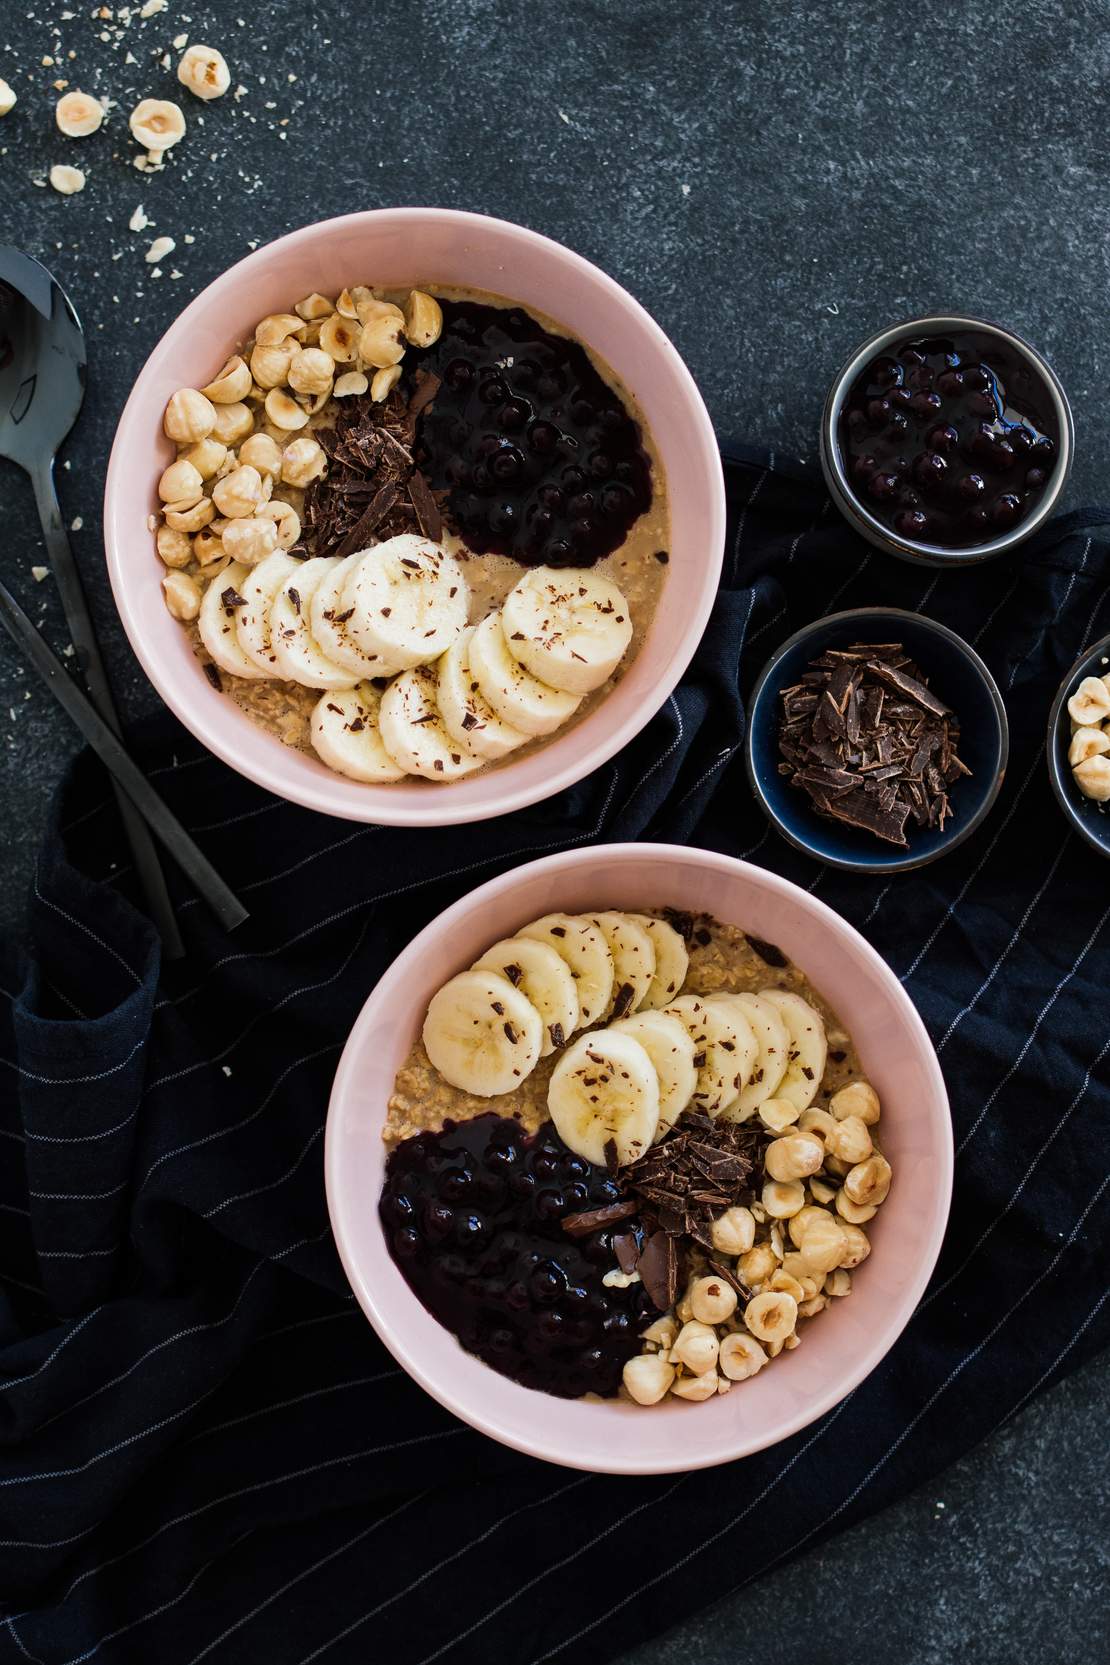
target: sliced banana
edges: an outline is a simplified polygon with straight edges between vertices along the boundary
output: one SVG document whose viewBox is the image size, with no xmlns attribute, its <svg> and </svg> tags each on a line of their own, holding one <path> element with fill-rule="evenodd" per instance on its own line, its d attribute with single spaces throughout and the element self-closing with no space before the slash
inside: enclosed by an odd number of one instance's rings
<svg viewBox="0 0 1110 1665">
<path fill-rule="evenodd" d="M 451 1086 L 482 1097 L 491 1097 L 512 1091 L 532 1072 L 539 1058 L 544 1033 L 540 1014 L 523 993 L 495 971 L 473 969 L 458 974 L 439 990 L 429 1005 L 421 1036 L 432 1065 Z"/>
<path fill-rule="evenodd" d="M 632 620 L 627 600 L 615 584 L 594 572 L 577 569 L 556 569 L 542 566 L 531 569 L 517 583 L 503 602 L 502 624 L 510 653 L 538 680 L 580 697 L 600 687 L 612 674 L 626 652 L 632 637 Z"/>
<path fill-rule="evenodd" d="M 473 677 L 483 698 L 507 724 L 530 736 L 552 733 L 571 717 L 581 701 L 577 697 L 555 689 L 532 676 L 511 654 L 506 643 L 499 613 L 492 613 L 478 625 L 468 644 L 468 658 Z"/>
<path fill-rule="evenodd" d="M 548 1091 L 548 1111 L 562 1139 L 575 1154 L 596 1165 L 605 1166 L 610 1142 L 615 1146 L 618 1164 L 632 1162 L 649 1148 L 658 1130 L 660 1099 L 659 1081 L 646 1049 L 630 1035 L 608 1029 L 580 1036 L 563 1054 L 552 1073 Z"/>
<path fill-rule="evenodd" d="M 766 989 L 761 991 L 761 997 L 770 1002 L 782 1019 L 789 1033 L 790 1047 L 786 1070 L 775 1090 L 774 1097 L 786 1099 L 801 1111 L 808 1108 L 819 1089 L 826 1065 L 827 1045 L 824 1023 L 819 1013 L 800 996 L 789 991 Z"/>
<path fill-rule="evenodd" d="M 735 1090 L 722 1107 L 720 1114 L 725 1117 L 738 1108 L 742 1092 L 749 1086 L 758 1065 L 759 1043 L 745 1009 L 734 994 L 726 992 L 716 992 L 705 997 L 708 1005 L 725 1009 L 737 1030 L 737 1041 L 733 1062 L 735 1069 L 733 1080 Z"/>
<path fill-rule="evenodd" d="M 605 938 L 600 929 L 584 916 L 552 913 L 523 928 L 517 935 L 548 943 L 565 961 L 574 977 L 580 1009 L 579 1024 L 583 1028 L 598 1022 L 610 1008 L 613 993 L 614 965 Z"/>
<path fill-rule="evenodd" d="M 558 952 L 546 942 L 525 937 L 501 939 L 483 954 L 473 967 L 496 972 L 520 989 L 539 1012 L 543 1025 L 541 1057 L 563 1048 L 569 1038 L 580 1026 L 580 1010 L 575 981 L 568 965 Z"/>
<path fill-rule="evenodd" d="M 353 571 L 372 552 L 368 548 L 340 559 L 337 566 L 318 584 L 311 604 L 309 623 L 312 636 L 328 659 L 362 679 L 380 678 L 392 675 L 404 667 L 390 657 L 365 654 L 347 631 L 347 613 L 342 600 L 343 590 Z"/>
<path fill-rule="evenodd" d="M 681 996 L 664 1009 L 681 1020 L 694 1042 L 694 1060 L 698 1073 L 697 1086 L 689 1106 L 715 1118 L 726 1105 L 733 1102 L 746 1083 L 745 1060 L 749 1070 L 756 1050 L 752 1036 L 745 1042 L 736 1018 L 728 1007 L 722 1004 L 713 1004 L 705 997 L 690 994 Z"/>
<path fill-rule="evenodd" d="M 264 679 L 273 675 L 273 667 L 263 669 L 248 658 L 239 645 L 236 627 L 236 614 L 242 603 L 241 588 L 251 569 L 239 563 L 231 563 L 209 583 L 204 593 L 198 618 L 198 628 L 201 641 L 214 663 L 228 674 L 246 679 Z"/>
<path fill-rule="evenodd" d="M 381 738 L 388 753 L 405 772 L 436 781 L 458 779 L 481 767 L 485 760 L 466 751 L 446 730 L 436 704 L 436 677 L 433 667 L 421 666 L 404 672 L 397 676 L 383 693 L 379 715 Z"/>
<path fill-rule="evenodd" d="M 401 534 L 376 545 L 351 571 L 342 590 L 341 607 L 349 637 L 365 655 L 394 663 L 399 668 L 411 668 L 437 660 L 467 625 L 468 589 L 459 561 L 438 545 L 416 534 Z"/>
<path fill-rule="evenodd" d="M 758 1054 L 747 1085 L 743 1089 L 738 1100 L 721 1112 L 727 1120 L 743 1121 L 756 1112 L 763 1103 L 774 1096 L 786 1069 L 790 1046 L 789 1033 L 782 1018 L 772 1003 L 759 994 L 739 993 L 732 997 L 748 1021 L 757 1043 Z"/>
<path fill-rule="evenodd" d="M 695 1050 L 694 1043 L 683 1022 L 675 1016 L 662 1011 L 649 1009 L 640 1011 L 609 1026 L 610 1030 L 630 1035 L 644 1048 L 657 1074 L 660 1094 L 657 1140 L 667 1132 L 690 1103 L 696 1090 L 698 1073 L 694 1063 Z"/>
<path fill-rule="evenodd" d="M 605 938 L 614 964 L 614 983 L 611 1013 L 618 1018 L 639 1010 L 654 979 L 656 956 L 651 937 L 637 921 L 625 914 L 609 911 L 590 916 Z"/>
<path fill-rule="evenodd" d="M 238 588 L 245 605 L 236 609 L 236 628 L 238 643 L 247 658 L 267 674 L 273 676 L 279 675 L 271 639 L 270 612 L 276 595 L 288 577 L 299 569 L 300 562 L 279 549 L 252 568 Z"/>
<path fill-rule="evenodd" d="M 525 743 L 529 737 L 503 720 L 482 696 L 469 664 L 468 645 L 474 633 L 474 627 L 467 627 L 437 663 L 437 703 L 445 726 L 452 737 L 465 743 L 469 751 L 489 759 L 502 758 Z"/>
<path fill-rule="evenodd" d="M 626 916 L 641 926 L 651 938 L 656 954 L 656 965 L 652 984 L 642 1003 L 642 1009 L 658 1009 L 667 1006 L 680 992 L 687 977 L 689 958 L 685 943 L 680 933 L 664 920 L 650 915 L 634 913 Z"/>
<path fill-rule="evenodd" d="M 337 690 L 325 692 L 314 708 L 310 723 L 310 740 L 317 754 L 328 767 L 355 780 L 368 783 L 395 782 L 404 778 L 406 772 L 395 763 L 383 745 L 378 727 L 381 693 L 369 683 L 362 683 L 352 690 Z"/>
<path fill-rule="evenodd" d="M 277 676 L 311 688 L 334 690 L 354 689 L 360 678 L 327 658 L 312 635 L 309 622 L 310 607 L 318 586 L 339 564 L 337 559 L 315 558 L 300 563 L 297 570 L 289 574 L 277 592 L 270 613 L 270 636 Z"/>
</svg>

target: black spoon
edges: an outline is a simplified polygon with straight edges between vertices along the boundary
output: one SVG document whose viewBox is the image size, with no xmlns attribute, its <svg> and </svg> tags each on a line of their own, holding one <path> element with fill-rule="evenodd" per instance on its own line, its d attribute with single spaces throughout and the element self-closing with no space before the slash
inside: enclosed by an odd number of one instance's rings
<svg viewBox="0 0 1110 1665">
<path fill-rule="evenodd" d="M 59 590 L 79 669 L 97 713 L 116 737 L 121 727 L 77 566 L 64 528 L 54 482 L 55 457 L 78 416 L 84 397 L 86 353 L 78 316 L 63 289 L 43 266 L 17 249 L 0 245 L 0 455 L 20 466 L 31 478 L 50 566 Z M 136 871 L 167 956 L 178 958 L 185 952 L 151 832 L 118 779 L 112 780 Z M 180 826 L 172 838 L 159 828 L 162 840 L 196 881 L 209 865 Z M 202 882 L 198 886 L 227 922 L 226 887 L 219 883 L 220 896 Z M 0 618 L 13 619 L 17 606 L 7 594 Z"/>
</svg>

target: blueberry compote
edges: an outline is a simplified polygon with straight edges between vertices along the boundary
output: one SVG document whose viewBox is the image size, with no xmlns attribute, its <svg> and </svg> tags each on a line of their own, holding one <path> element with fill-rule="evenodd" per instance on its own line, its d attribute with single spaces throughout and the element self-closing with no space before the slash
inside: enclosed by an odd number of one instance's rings
<svg viewBox="0 0 1110 1665">
<path fill-rule="evenodd" d="M 979 332 L 970 331 L 948 336 L 906 339 L 871 361 L 852 384 L 841 411 L 838 437 L 848 479 L 858 499 L 874 517 L 905 539 L 954 548 L 984 544 L 1014 529 L 1033 511 L 1056 464 L 1059 430 L 1048 389 L 1032 365 L 1009 345 Z"/>
<path fill-rule="evenodd" d="M 390 1251 L 420 1302 L 469 1350 L 497 1370 L 527 1386 L 564 1397 L 616 1394 L 625 1361 L 639 1350 L 639 1333 L 657 1314 L 640 1282 L 623 1289 L 604 1287 L 602 1277 L 616 1265 L 611 1232 L 604 1230 L 573 1240 L 560 1228 L 563 1216 L 620 1201 L 619 1187 L 605 1172 L 571 1153 L 549 1121 L 530 1137 L 516 1121 L 486 1114 L 402 1141 L 389 1157 L 380 1211 Z"/>
<path fill-rule="evenodd" d="M 444 328 L 435 346 L 410 358 L 440 375 L 443 384 L 422 417 L 414 455 L 433 490 L 447 490 L 447 521 L 473 552 L 506 554 L 528 565 L 589 566 L 621 546 L 632 524 L 652 502 L 651 463 L 641 441 L 640 429 L 578 342 L 550 333 L 520 307 L 503 308 L 477 302 L 443 300 Z"/>
</svg>

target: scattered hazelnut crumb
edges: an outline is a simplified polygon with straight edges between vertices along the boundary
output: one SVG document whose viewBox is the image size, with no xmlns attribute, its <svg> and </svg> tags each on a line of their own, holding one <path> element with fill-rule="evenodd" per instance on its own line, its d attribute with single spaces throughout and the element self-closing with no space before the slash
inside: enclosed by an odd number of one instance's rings
<svg viewBox="0 0 1110 1665">
<path fill-rule="evenodd" d="M 32 576 L 36 582 L 41 583 L 48 576 L 49 570 L 46 566 L 34 565 L 31 569 Z"/>
<path fill-rule="evenodd" d="M 174 239 L 168 236 L 161 236 L 153 241 L 143 257 L 148 264 L 155 265 L 173 251 L 176 246 Z"/>
<path fill-rule="evenodd" d="M 136 232 L 142 231 L 151 223 L 141 203 L 135 209 L 129 221 L 129 229 Z"/>
<path fill-rule="evenodd" d="M 49 184 L 59 193 L 65 195 L 74 194 L 83 190 L 86 183 L 86 176 L 83 170 L 69 165 L 56 164 L 49 171 Z"/>
<path fill-rule="evenodd" d="M 0 116 L 7 115 L 17 102 L 17 95 L 6 80 L 0 79 Z"/>
<path fill-rule="evenodd" d="M 75 532 L 82 530 L 84 524 L 82 516 L 76 516 L 71 523 L 71 530 Z"/>
<path fill-rule="evenodd" d="M 168 9 L 168 0 L 146 0 L 139 12 L 140 18 L 147 19 Z"/>
</svg>

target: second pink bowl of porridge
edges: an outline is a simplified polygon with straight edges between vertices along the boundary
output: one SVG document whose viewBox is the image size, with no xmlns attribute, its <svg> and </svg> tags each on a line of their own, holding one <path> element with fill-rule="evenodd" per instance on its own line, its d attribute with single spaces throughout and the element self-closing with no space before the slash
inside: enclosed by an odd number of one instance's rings
<svg viewBox="0 0 1110 1665">
<path fill-rule="evenodd" d="M 329 814 L 370 823 L 441 825 L 484 819 L 545 799 L 596 769 L 640 730 L 678 683 L 702 636 L 719 580 L 724 528 L 723 482 L 712 427 L 688 370 L 656 324 L 617 284 L 566 248 L 508 223 L 446 210 L 397 208 L 347 216 L 289 234 L 229 269 L 181 314 L 144 367 L 121 418 L 107 478 L 104 539 L 115 598 L 134 650 L 165 702 L 210 751 L 271 792 Z"/>
</svg>

